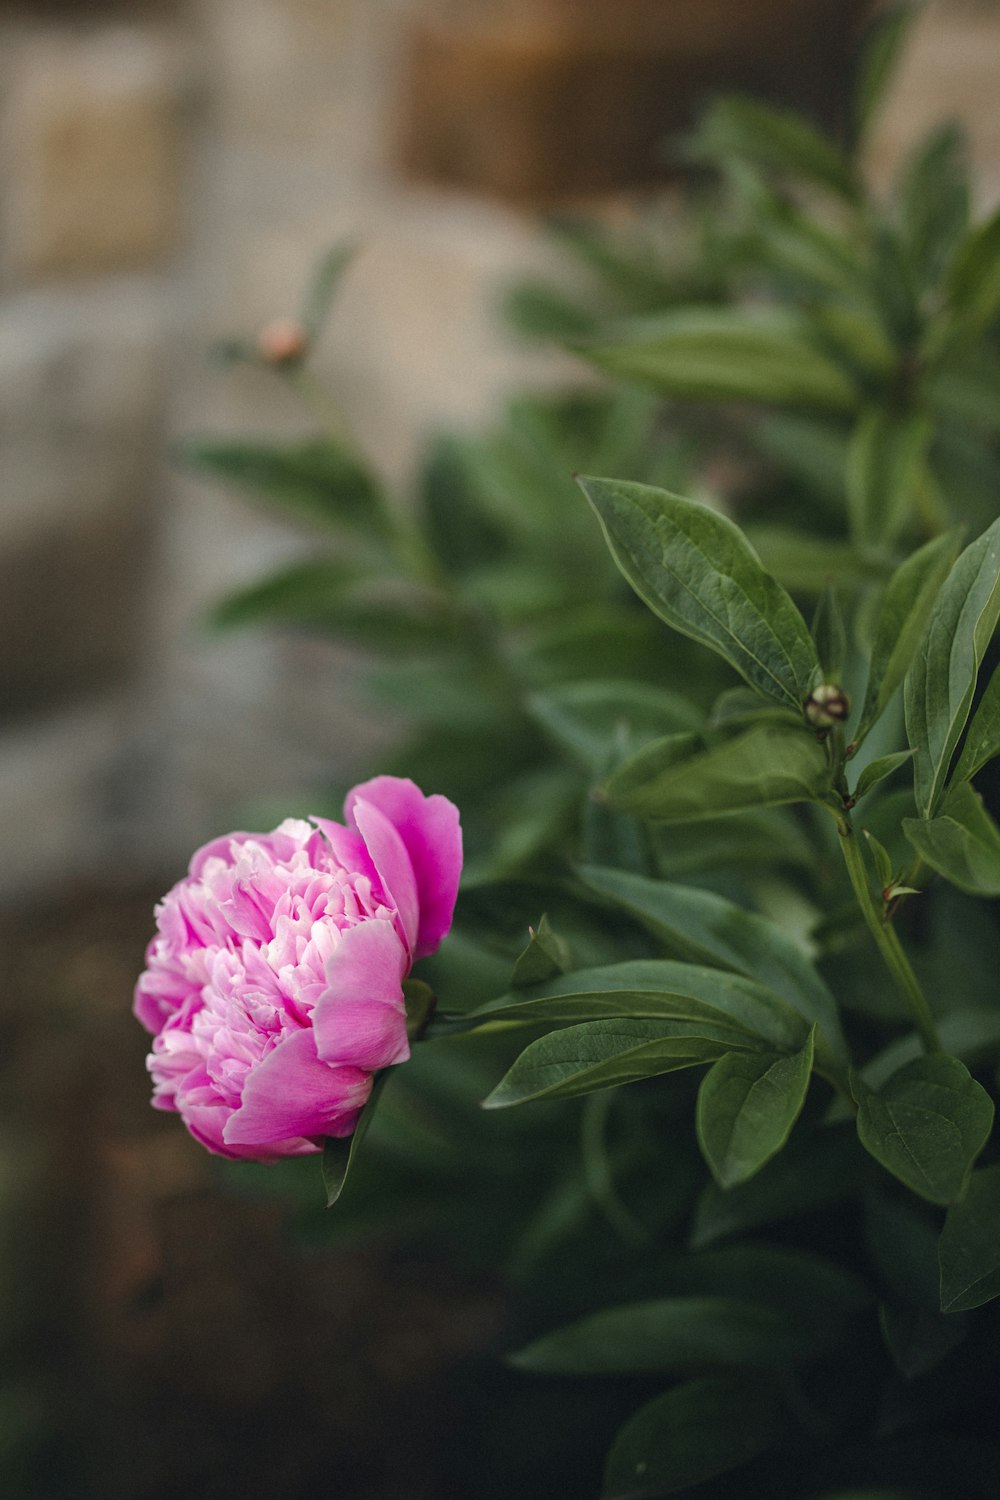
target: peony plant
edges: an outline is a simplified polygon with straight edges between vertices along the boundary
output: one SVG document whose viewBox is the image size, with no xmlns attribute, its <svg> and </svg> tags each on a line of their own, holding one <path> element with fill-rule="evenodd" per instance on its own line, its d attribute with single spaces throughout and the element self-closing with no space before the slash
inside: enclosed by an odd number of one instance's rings
<svg viewBox="0 0 1000 1500">
<path fill-rule="evenodd" d="M 163 906 L 136 1007 L 156 1038 L 151 1065 L 158 1096 L 212 1150 L 266 1161 L 321 1151 L 333 1236 L 382 1231 L 491 1268 L 512 1291 L 506 1373 L 471 1372 L 453 1452 L 442 1456 L 446 1493 L 492 1497 L 570 1493 L 620 1500 L 770 1494 L 831 1499 L 995 1494 L 1000 1343 L 1000 1156 L 994 1122 L 1000 1049 L 996 972 L 1000 886 L 1000 519 L 1000 216 L 974 218 L 959 136 L 944 129 L 917 147 L 886 202 L 865 186 L 860 151 L 907 14 L 884 13 L 861 66 L 852 149 L 754 101 L 724 100 L 707 116 L 691 154 L 721 170 L 717 196 L 692 215 L 693 258 L 584 225 L 562 230 L 597 275 L 588 307 L 551 288 L 518 289 L 520 322 L 556 328 L 618 383 L 605 394 L 519 402 L 495 434 L 436 445 L 415 496 L 399 503 L 339 436 L 297 446 L 197 443 L 193 461 L 314 518 L 326 538 L 305 561 L 223 603 L 216 619 L 325 629 L 363 643 L 372 687 L 398 698 L 403 651 L 411 729 L 395 766 L 349 795 L 346 826 L 318 817 L 210 844 Z M 323 263 L 299 326 L 229 350 L 311 393 L 318 309 L 346 266 L 343 250 Z M 471 848 L 457 905 L 458 820 Z"/>
</svg>

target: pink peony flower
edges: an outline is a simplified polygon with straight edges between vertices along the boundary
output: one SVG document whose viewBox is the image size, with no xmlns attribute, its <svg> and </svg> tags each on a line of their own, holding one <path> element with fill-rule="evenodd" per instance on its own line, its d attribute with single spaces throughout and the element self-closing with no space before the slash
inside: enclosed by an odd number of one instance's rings
<svg viewBox="0 0 1000 1500">
<path fill-rule="evenodd" d="M 325 819 L 287 820 L 269 834 L 233 833 L 199 850 L 188 872 L 157 908 L 157 926 L 135 994 L 134 1014 L 155 1037 L 148 1064 L 154 1083 L 153 1107 L 178 1112 L 193 1136 L 219 1155 L 267 1161 L 318 1151 L 325 1136 L 349 1136 L 372 1089 L 372 1073 L 409 1057 L 402 983 L 414 960 L 435 950 L 451 925 L 462 859 L 458 810 L 442 795 L 426 796 L 409 780 L 382 776 L 354 788 L 345 804 L 347 827 Z"/>
</svg>

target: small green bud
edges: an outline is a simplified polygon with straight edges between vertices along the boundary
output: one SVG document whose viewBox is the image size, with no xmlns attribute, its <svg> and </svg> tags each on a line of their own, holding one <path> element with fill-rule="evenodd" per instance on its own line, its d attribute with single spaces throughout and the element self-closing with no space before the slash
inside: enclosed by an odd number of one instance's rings
<svg viewBox="0 0 1000 1500">
<path fill-rule="evenodd" d="M 804 706 L 804 712 L 807 719 L 812 725 L 818 728 L 828 729 L 835 724 L 844 722 L 849 717 L 850 707 L 849 699 L 842 688 L 834 684 L 822 684 L 812 691 Z"/>
</svg>

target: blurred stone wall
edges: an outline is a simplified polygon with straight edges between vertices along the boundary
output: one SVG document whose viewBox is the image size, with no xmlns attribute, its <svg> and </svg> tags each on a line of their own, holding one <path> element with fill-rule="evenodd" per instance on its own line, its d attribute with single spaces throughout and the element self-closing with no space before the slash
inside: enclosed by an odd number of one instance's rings
<svg viewBox="0 0 1000 1500">
<path fill-rule="evenodd" d="M 63 0 L 8 0 L 0 18 L 0 809 L 4 834 L 0 901 L 81 879 L 133 881 L 176 870 L 193 842 L 237 817 L 258 792 L 291 797 L 335 773 L 362 739 L 376 746 L 383 731 L 351 694 L 351 658 L 332 647 L 251 636 L 214 642 L 198 632 L 203 608 L 223 591 L 303 546 L 293 533 L 170 465 L 171 443 L 193 433 L 295 433 L 309 424 L 286 392 L 250 368 L 222 374 L 205 357 L 212 340 L 293 311 L 317 254 L 348 233 L 362 243 L 321 350 L 321 368 L 359 442 L 393 482 L 405 482 L 421 434 L 432 427 L 483 422 L 504 390 L 561 372 L 516 348 L 497 324 L 494 299 L 508 277 L 552 259 L 532 217 L 484 198 L 406 183 L 394 166 L 398 104 L 412 9 L 399 0 Z M 916 130 L 947 112 L 969 120 L 984 199 L 1000 192 L 1000 128 L 994 101 L 1000 56 L 1000 6 L 980 0 L 939 0 L 927 8 L 875 146 L 873 168 L 883 175 Z"/>
</svg>

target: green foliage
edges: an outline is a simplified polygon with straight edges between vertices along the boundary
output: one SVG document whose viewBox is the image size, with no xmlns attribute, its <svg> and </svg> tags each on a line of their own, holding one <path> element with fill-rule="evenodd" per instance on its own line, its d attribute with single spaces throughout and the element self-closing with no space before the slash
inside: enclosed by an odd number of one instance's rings
<svg viewBox="0 0 1000 1500">
<path fill-rule="evenodd" d="M 524 1401 L 591 1400 L 588 1419 L 547 1421 L 548 1438 L 590 1453 L 580 1493 L 598 1491 L 600 1442 L 610 1443 L 603 1500 L 695 1493 L 926 1493 L 921 1443 L 986 1452 L 984 1497 L 996 1483 L 989 1395 L 1000 1376 L 994 1297 L 1000 1296 L 1000 1169 L 992 1130 L 1000 1047 L 994 980 L 1000 874 L 1000 678 L 994 634 L 1000 615 L 1000 215 L 975 223 L 961 136 L 948 126 L 917 145 L 883 199 L 869 192 L 857 148 L 875 117 L 913 10 L 882 8 L 857 75 L 852 145 L 787 112 L 741 97 L 713 105 L 688 148 L 702 172 L 684 223 L 651 207 L 626 230 L 561 220 L 554 232 L 577 268 L 576 290 L 527 282 L 512 296 L 521 330 L 558 337 L 611 379 L 606 387 L 516 399 L 489 433 L 435 438 L 411 494 L 393 495 L 339 434 L 300 444 L 199 442 L 187 454 L 196 468 L 312 526 L 310 555 L 221 603 L 215 622 L 315 629 L 362 646 L 360 677 L 398 715 L 402 737 L 382 765 L 456 799 L 468 857 L 454 933 L 408 982 L 413 1059 L 387 1076 L 351 1142 L 328 1142 L 322 1171 L 332 1200 L 331 1234 L 387 1233 L 488 1266 L 514 1289 L 520 1350 L 509 1373 Z M 349 259 L 342 246 L 319 269 L 303 316 L 314 342 Z M 522 1492 L 524 1479 L 507 1482 L 508 1436 L 495 1493 Z"/>
</svg>

